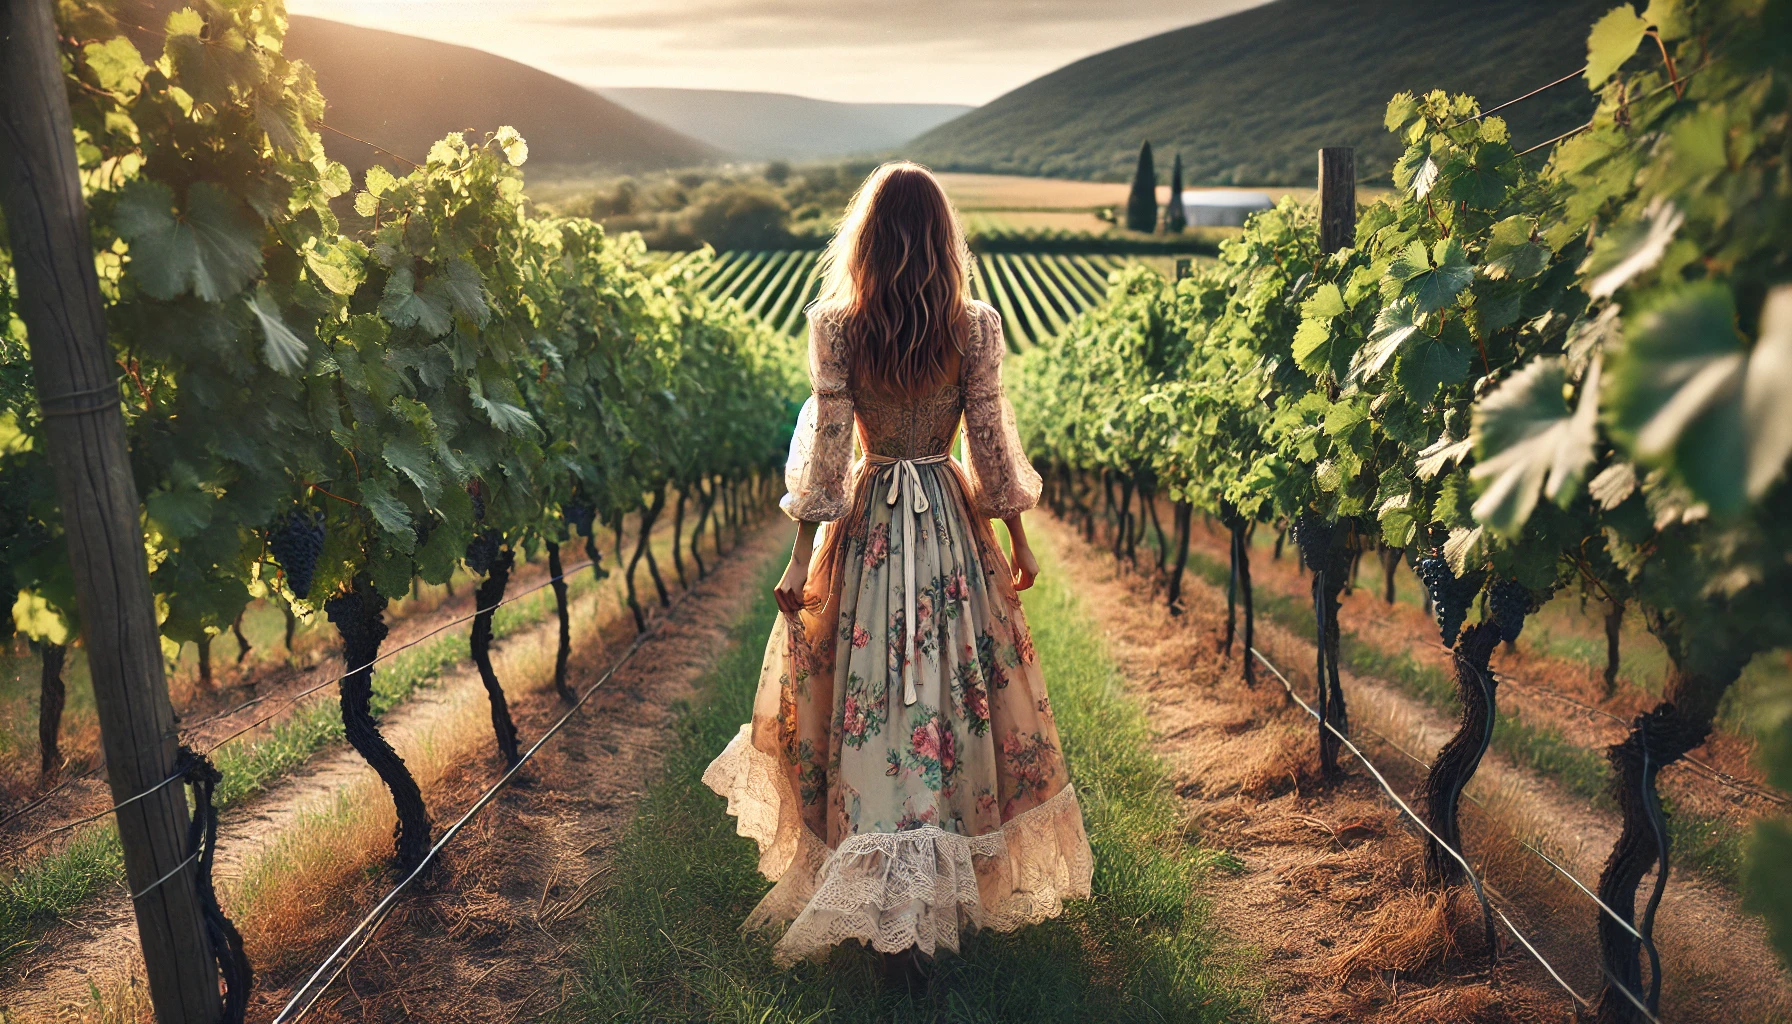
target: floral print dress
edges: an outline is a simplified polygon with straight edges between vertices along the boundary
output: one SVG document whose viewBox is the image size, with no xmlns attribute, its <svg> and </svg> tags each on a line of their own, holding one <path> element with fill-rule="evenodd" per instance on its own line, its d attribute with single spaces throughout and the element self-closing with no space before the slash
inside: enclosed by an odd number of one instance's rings
<svg viewBox="0 0 1792 1024">
<path fill-rule="evenodd" d="M 1008 565 L 989 523 L 1030 509 L 1039 497 L 1040 477 L 1024 459 L 999 379 L 1004 347 L 998 313 L 981 302 L 970 305 L 972 328 L 958 377 L 925 396 L 894 396 L 851 388 L 836 323 L 825 309 L 811 313 L 810 358 L 814 394 L 804 408 L 792 446 L 784 508 L 793 519 L 827 522 L 812 559 L 804 612 L 778 619 L 767 646 L 753 716 L 705 772 L 704 782 L 727 800 L 740 834 L 758 841 L 761 873 L 776 882 L 744 926 L 787 925 L 774 951 L 781 964 L 818 954 L 849 938 L 885 951 L 955 949 L 964 928 L 1009 930 L 1059 914 L 1064 899 L 1089 895 L 1092 860 L 1075 792 L 1066 772 L 1049 698 Z M 961 418 L 965 428 L 965 463 L 949 458 Z"/>
</svg>

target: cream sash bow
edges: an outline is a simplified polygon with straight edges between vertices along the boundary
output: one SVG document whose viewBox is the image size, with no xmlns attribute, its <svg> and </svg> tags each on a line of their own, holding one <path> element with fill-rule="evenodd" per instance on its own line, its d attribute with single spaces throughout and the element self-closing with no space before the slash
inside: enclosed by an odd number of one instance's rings
<svg viewBox="0 0 1792 1024">
<path fill-rule="evenodd" d="M 902 666 L 903 700 L 905 705 L 913 705 L 917 699 L 913 664 L 917 648 L 916 636 L 918 631 L 915 556 L 916 518 L 930 511 L 930 504 L 924 492 L 918 466 L 944 463 L 950 456 L 946 454 L 914 459 L 898 459 L 867 453 L 866 460 L 881 472 L 884 467 L 895 467 L 886 499 L 887 505 L 896 506 L 907 491 L 906 508 L 897 509 L 896 516 L 901 518 L 904 603 L 904 646 Z"/>
</svg>

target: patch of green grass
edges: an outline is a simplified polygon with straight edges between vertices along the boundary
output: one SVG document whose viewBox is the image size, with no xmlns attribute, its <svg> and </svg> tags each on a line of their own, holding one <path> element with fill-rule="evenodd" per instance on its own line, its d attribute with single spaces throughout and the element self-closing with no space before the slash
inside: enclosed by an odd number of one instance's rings
<svg viewBox="0 0 1792 1024">
<path fill-rule="evenodd" d="M 115 828 L 109 826 L 84 831 L 55 856 L 24 868 L 0 884 L 0 962 L 31 948 L 33 932 L 47 921 L 69 913 L 104 886 L 123 882 L 122 852 Z"/>
<path fill-rule="evenodd" d="M 1247 1021 L 1256 1019 L 1256 980 L 1245 976 L 1242 955 L 1223 944 L 1209 923 L 1199 895 L 1204 871 L 1237 871 L 1236 857 L 1199 848 L 1184 826 L 1138 706 L 1123 694 L 1117 671 L 1059 567 L 1051 563 L 1025 603 L 1050 688 L 1065 751 L 1083 805 L 1096 863 L 1093 898 L 1070 905 L 1062 918 L 1006 935 L 968 936 L 960 956 L 942 955 L 924 992 L 880 984 L 878 960 L 855 944 L 837 949 L 825 962 L 782 971 L 772 964 L 768 940 L 736 929 L 769 885 L 756 874 L 753 844 L 737 836 L 720 800 L 699 782 L 704 768 L 750 714 L 764 641 L 776 613 L 768 592 L 782 566 L 775 559 L 759 584 L 759 600 L 733 631 L 733 642 L 703 685 L 703 701 L 679 713 L 677 743 L 615 854 L 616 881 L 595 906 L 583 957 L 583 996 L 563 1013 L 567 1020 L 736 1021 Z"/>
</svg>

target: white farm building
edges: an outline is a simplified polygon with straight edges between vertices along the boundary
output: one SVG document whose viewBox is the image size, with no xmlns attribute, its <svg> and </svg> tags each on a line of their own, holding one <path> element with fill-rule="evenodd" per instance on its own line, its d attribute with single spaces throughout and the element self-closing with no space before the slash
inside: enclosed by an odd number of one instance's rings
<svg viewBox="0 0 1792 1024">
<path fill-rule="evenodd" d="M 1269 195 L 1257 191 L 1226 189 L 1184 190 L 1181 194 L 1188 226 L 1242 226 L 1251 213 L 1272 208 L 1273 203 Z"/>
</svg>

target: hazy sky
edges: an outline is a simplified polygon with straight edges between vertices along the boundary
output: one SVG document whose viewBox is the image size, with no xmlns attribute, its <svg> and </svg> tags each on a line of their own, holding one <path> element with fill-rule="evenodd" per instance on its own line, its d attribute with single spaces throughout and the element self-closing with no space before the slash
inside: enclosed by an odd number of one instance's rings
<svg viewBox="0 0 1792 1024">
<path fill-rule="evenodd" d="M 1258 5 L 1261 0 L 715 0 L 288 0 L 289 11 L 472 46 L 532 65 L 588 86 L 666 86 L 776 91 L 836 100 L 981 103 L 1077 58 L 1136 39 Z"/>
</svg>

